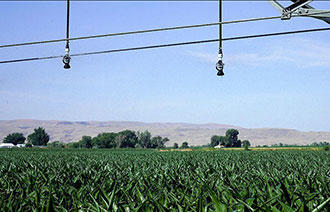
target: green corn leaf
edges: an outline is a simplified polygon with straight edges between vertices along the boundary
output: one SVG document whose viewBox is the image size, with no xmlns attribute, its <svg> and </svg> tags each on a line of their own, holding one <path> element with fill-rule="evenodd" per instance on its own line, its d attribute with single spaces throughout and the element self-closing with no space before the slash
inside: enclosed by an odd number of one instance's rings
<svg viewBox="0 0 330 212">
<path fill-rule="evenodd" d="M 312 211 L 313 212 L 318 212 L 322 210 L 330 201 L 330 198 L 329 198 L 321 204 Z"/>
</svg>

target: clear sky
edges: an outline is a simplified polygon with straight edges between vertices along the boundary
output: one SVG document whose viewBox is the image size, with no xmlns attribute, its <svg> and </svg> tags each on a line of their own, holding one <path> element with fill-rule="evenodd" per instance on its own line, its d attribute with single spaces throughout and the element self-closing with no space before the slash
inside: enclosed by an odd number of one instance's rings
<svg viewBox="0 0 330 212">
<path fill-rule="evenodd" d="M 0 120 L 14 119 L 75 120 L 166 122 L 212 123 L 230 124 L 250 128 L 267 127 L 290 128 L 309 131 L 330 131 L 330 31 L 274 37 L 224 42 L 225 77 L 220 78 L 216 76 L 215 64 L 219 44 L 215 43 L 100 55 L 72 58 L 71 70 L 64 70 L 60 59 L 0 65 Z M 71 37 L 117 32 L 213 22 L 218 21 L 218 2 L 208 2 L 101 2 L 86 1 L 71 3 Z M 66 1 L 46 2 L 8 2 L 0 1 L 0 40 L 1 44 L 61 38 L 65 38 L 66 10 Z M 144 34 L 71 42 L 71 53 L 76 53 L 176 42 L 218 38 L 218 27 L 213 27 Z M 330 27 L 324 22 L 310 18 L 295 18 L 289 21 L 276 20 L 224 25 L 224 37 L 324 27 Z M 225 1 L 223 6 L 224 20 L 232 20 L 279 15 L 278 11 L 266 1 Z M 0 49 L 0 60 L 64 54 L 65 43 Z M 330 9 L 330 2 L 320 1 L 310 4 L 320 9 Z"/>
</svg>

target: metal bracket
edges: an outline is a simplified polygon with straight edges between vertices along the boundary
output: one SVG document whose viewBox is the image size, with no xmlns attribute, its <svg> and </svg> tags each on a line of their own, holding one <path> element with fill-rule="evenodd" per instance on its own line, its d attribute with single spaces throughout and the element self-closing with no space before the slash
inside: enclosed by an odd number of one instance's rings
<svg viewBox="0 0 330 212">
<path fill-rule="evenodd" d="M 314 18 L 325 21 L 326 23 L 330 24 L 330 10 L 319 10 L 314 8 L 309 5 L 308 4 L 314 0 L 290 0 L 294 2 L 295 3 L 288 7 L 284 7 L 276 0 L 268 0 L 270 4 L 282 13 L 282 15 L 281 19 L 283 20 L 287 20 L 291 19 L 292 15 L 299 16 L 306 16 Z"/>
<path fill-rule="evenodd" d="M 295 0 L 293 4 L 285 8 L 282 12 L 282 18 L 280 19 L 285 20 L 287 20 L 291 18 L 292 13 L 306 5 L 307 5 L 313 1 L 314 0 Z"/>
</svg>

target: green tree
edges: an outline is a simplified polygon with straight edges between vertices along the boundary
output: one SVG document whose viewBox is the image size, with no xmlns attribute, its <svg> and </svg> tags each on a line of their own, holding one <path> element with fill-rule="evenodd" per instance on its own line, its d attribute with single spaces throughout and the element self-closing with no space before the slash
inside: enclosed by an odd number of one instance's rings
<svg viewBox="0 0 330 212">
<path fill-rule="evenodd" d="M 214 147 L 220 144 L 220 136 L 214 135 L 211 137 L 211 141 L 210 146 L 213 147 Z"/>
<path fill-rule="evenodd" d="M 225 145 L 227 142 L 227 137 L 225 136 L 219 136 L 219 144 L 221 145 Z"/>
<path fill-rule="evenodd" d="M 238 140 L 232 144 L 232 147 L 241 147 L 242 145 L 242 144 L 241 140 Z"/>
<path fill-rule="evenodd" d="M 252 145 L 250 144 L 249 140 L 243 140 L 242 144 L 243 142 L 243 147 L 248 146 L 248 147 Z"/>
<path fill-rule="evenodd" d="M 46 132 L 44 128 L 38 127 L 40 128 L 35 128 L 33 133 L 28 136 L 27 139 L 29 143 L 31 143 L 36 146 L 46 146 L 49 141 L 49 136 Z"/>
<path fill-rule="evenodd" d="M 92 146 L 98 148 L 115 148 L 116 146 L 116 142 L 115 140 L 117 136 L 117 133 L 116 133 L 110 132 L 112 133 L 101 133 L 97 135 L 97 136 L 92 139 Z"/>
<path fill-rule="evenodd" d="M 82 138 L 79 142 L 81 148 L 92 148 L 93 146 L 92 141 L 92 137 L 90 136 L 82 136 Z"/>
<path fill-rule="evenodd" d="M 150 148 L 151 146 L 151 134 L 150 132 L 146 130 L 147 131 L 141 132 L 137 132 L 138 141 L 139 145 L 143 148 Z"/>
<path fill-rule="evenodd" d="M 323 141 L 325 142 L 320 142 L 320 146 L 326 146 L 330 145 L 329 142 L 327 142 Z"/>
<path fill-rule="evenodd" d="M 65 148 L 66 146 L 66 144 L 62 142 L 58 141 L 53 141 L 55 142 L 49 143 L 47 145 L 48 147 L 55 148 Z"/>
<path fill-rule="evenodd" d="M 134 148 L 135 146 L 138 142 L 138 138 L 135 133 L 134 131 L 129 130 L 125 130 L 118 133 L 116 139 L 115 139 L 117 146 L 117 147 L 121 148 L 125 148 L 129 147 L 130 148 Z"/>
<path fill-rule="evenodd" d="M 165 143 L 169 141 L 169 139 L 167 137 L 163 138 L 160 136 L 155 136 L 157 137 L 153 137 L 151 140 L 151 144 L 149 148 L 165 148 Z"/>
<path fill-rule="evenodd" d="M 226 136 L 227 140 L 225 144 L 226 147 L 236 147 L 234 146 L 238 147 L 238 135 L 239 133 L 237 129 L 230 129 L 226 131 Z"/>
<path fill-rule="evenodd" d="M 178 143 L 174 143 L 173 147 L 174 149 L 178 149 L 179 147 Z"/>
<path fill-rule="evenodd" d="M 19 144 L 23 144 L 24 143 L 26 139 L 23 135 L 24 134 L 20 133 L 14 132 L 16 133 L 12 133 L 8 135 L 4 138 L 3 143 L 11 143 L 15 145 Z"/>
<path fill-rule="evenodd" d="M 219 136 L 215 135 L 211 137 L 211 142 L 210 146 L 213 147 L 217 146 L 218 145 L 227 145 L 225 144 L 229 142 L 227 142 L 227 137 L 223 136 Z"/>
<path fill-rule="evenodd" d="M 67 147 L 70 148 L 82 148 L 82 146 L 80 142 L 79 141 L 77 142 L 73 142 L 68 144 Z"/>
<path fill-rule="evenodd" d="M 170 141 L 170 139 L 166 137 L 162 139 L 162 142 L 160 146 L 159 144 L 159 148 L 165 148 L 166 147 L 165 144 L 166 143 L 169 141 Z"/>
<path fill-rule="evenodd" d="M 251 146 L 250 142 L 247 140 L 243 140 L 243 143 L 242 141 L 244 149 L 247 150 L 248 150 L 248 147 Z"/>
<path fill-rule="evenodd" d="M 320 145 L 316 142 L 314 142 L 310 145 L 313 146 L 318 146 Z"/>
<path fill-rule="evenodd" d="M 221 136 L 215 135 L 211 137 L 211 142 L 209 145 L 212 147 L 214 147 L 220 144 L 220 145 L 224 145 L 226 147 L 241 147 L 242 143 L 241 140 L 238 139 L 238 134 L 239 134 L 238 130 L 234 129 L 229 129 L 228 131 L 227 129 L 225 136 Z"/>
<path fill-rule="evenodd" d="M 183 142 L 181 146 L 181 148 L 186 149 L 184 148 L 189 148 L 188 142 Z"/>
</svg>

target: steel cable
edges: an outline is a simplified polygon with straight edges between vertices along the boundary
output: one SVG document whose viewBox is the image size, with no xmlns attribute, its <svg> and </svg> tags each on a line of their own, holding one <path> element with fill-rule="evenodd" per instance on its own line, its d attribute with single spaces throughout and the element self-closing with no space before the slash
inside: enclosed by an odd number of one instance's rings
<svg viewBox="0 0 330 212">
<path fill-rule="evenodd" d="M 281 16 L 272 16 L 270 17 L 266 17 L 254 18 L 237 20 L 229 21 L 217 22 L 201 24 L 191 25 L 180 26 L 170 27 L 152 29 L 133 31 L 114 33 L 96 35 L 86 36 L 71 38 L 48 40 L 41 41 L 27 42 L 22 43 L 10 44 L 0 45 L 0 48 L 3 48 L 14 47 L 32 45 L 43 44 L 60 42 L 67 41 L 80 40 L 91 39 L 107 37 L 119 36 L 137 34 L 165 31 L 184 29 L 194 28 L 205 27 L 214 26 L 224 24 L 229 24 L 240 23 L 258 21 L 266 20 L 277 19 L 281 18 Z M 291 17 L 307 17 L 310 15 L 294 15 Z M 330 13 L 328 12 L 320 12 L 322 13 L 317 13 L 313 15 L 319 14 Z"/>
<path fill-rule="evenodd" d="M 93 55 L 111 53 L 119 52 L 132 51 L 142 50 L 147 49 L 151 49 L 169 47 L 188 45 L 217 42 L 220 40 L 218 39 L 210 39 L 208 40 L 204 40 L 194 41 L 184 42 L 165 44 L 146 46 L 139 47 L 125 48 L 109 50 L 82 53 L 72 54 L 71 57 L 82 56 Z M 221 39 L 224 41 L 228 41 L 246 39 L 265 37 L 276 36 L 292 34 L 304 33 L 322 31 L 326 31 L 330 30 L 330 26 L 329 28 L 320 28 L 303 30 L 293 31 L 282 32 L 263 34 L 251 35 L 232 37 Z M 60 55 L 58 56 L 38 57 L 12 60 L 0 61 L 0 64 L 10 63 L 21 62 L 29 61 L 42 60 L 60 58 L 64 55 Z"/>
</svg>

